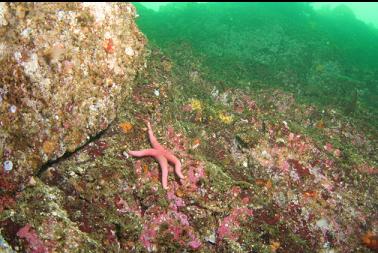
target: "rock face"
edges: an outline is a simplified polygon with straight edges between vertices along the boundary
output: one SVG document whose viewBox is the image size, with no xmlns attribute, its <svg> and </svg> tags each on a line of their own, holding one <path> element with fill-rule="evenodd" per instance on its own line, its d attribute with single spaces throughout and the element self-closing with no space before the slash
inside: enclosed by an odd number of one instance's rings
<svg viewBox="0 0 378 253">
<path fill-rule="evenodd" d="M 135 9 L 131 4 L 123 3 L 0 3 L 0 135 L 1 187 L 3 192 L 23 186 L 11 187 L 6 183 L 8 177 L 13 184 L 24 181 L 44 163 L 62 156 L 65 152 L 74 150 L 85 143 L 87 139 L 106 128 L 115 117 L 118 103 L 128 95 L 131 83 L 137 71 L 142 65 L 142 50 L 146 41 L 134 23 Z"/>
</svg>

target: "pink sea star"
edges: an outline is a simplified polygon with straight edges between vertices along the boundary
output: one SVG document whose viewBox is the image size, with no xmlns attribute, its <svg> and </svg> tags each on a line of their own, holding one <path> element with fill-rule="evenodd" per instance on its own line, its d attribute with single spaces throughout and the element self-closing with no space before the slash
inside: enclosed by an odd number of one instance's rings
<svg viewBox="0 0 378 253">
<path fill-rule="evenodd" d="M 148 132 L 150 141 L 153 148 L 152 149 L 148 149 L 137 151 L 129 151 L 129 155 L 136 157 L 151 156 L 155 158 L 158 162 L 162 170 L 162 184 L 164 189 L 168 189 L 168 162 L 172 163 L 175 168 L 175 172 L 180 179 L 184 179 L 181 169 L 182 166 L 180 160 L 175 156 L 170 151 L 166 149 L 159 143 L 154 135 L 149 121 L 146 122 L 148 128 Z"/>
</svg>

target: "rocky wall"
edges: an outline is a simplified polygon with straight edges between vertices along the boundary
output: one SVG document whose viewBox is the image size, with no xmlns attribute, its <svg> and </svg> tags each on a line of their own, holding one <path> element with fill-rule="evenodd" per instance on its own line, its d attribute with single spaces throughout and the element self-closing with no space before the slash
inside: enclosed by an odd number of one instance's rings
<svg viewBox="0 0 378 253">
<path fill-rule="evenodd" d="M 22 189 L 24 183 L 45 164 L 60 157 L 67 152 L 72 152 L 108 126 L 116 116 L 117 106 L 129 93 L 132 81 L 143 62 L 143 48 L 145 44 L 145 38 L 135 25 L 136 11 L 130 3 L 0 3 L 0 174 L 0 195 Z"/>
</svg>

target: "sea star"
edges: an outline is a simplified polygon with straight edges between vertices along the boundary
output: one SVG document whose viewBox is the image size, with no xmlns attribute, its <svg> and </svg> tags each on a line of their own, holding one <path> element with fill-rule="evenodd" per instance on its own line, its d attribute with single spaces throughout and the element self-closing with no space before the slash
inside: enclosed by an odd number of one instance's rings
<svg viewBox="0 0 378 253">
<path fill-rule="evenodd" d="M 128 153 L 132 156 L 136 157 L 151 156 L 155 158 L 158 162 L 162 170 L 162 184 L 164 189 L 168 189 L 168 162 L 172 163 L 175 168 L 175 172 L 180 179 L 184 179 L 181 169 L 182 166 L 180 161 L 177 157 L 172 154 L 172 152 L 166 149 L 159 143 L 154 135 L 149 121 L 146 122 L 148 128 L 148 132 L 150 141 L 153 148 L 152 149 L 148 149 L 137 151 L 129 151 Z"/>
</svg>

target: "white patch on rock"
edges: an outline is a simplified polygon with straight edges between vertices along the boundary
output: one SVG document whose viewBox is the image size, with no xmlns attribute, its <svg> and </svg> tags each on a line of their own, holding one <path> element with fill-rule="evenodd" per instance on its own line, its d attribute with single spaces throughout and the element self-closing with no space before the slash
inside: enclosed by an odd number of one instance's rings
<svg viewBox="0 0 378 253">
<path fill-rule="evenodd" d="M 60 10 L 56 12 L 57 17 L 59 21 L 62 21 L 65 17 L 65 11 Z"/>
<path fill-rule="evenodd" d="M 111 4 L 106 2 L 85 2 L 84 1 L 83 6 L 86 7 L 90 8 L 91 11 L 93 16 L 95 17 L 96 22 L 100 22 L 104 21 L 107 16 L 110 16 L 112 9 Z"/>
<path fill-rule="evenodd" d="M 4 170 L 7 171 L 11 171 L 13 169 L 13 165 L 12 161 L 8 160 L 6 160 L 3 164 Z"/>
<path fill-rule="evenodd" d="M 130 6 L 127 6 L 126 8 L 127 12 L 131 14 L 132 12 L 132 10 Z"/>
<path fill-rule="evenodd" d="M 323 231 L 325 231 L 329 229 L 329 225 L 328 221 L 324 218 L 322 218 L 316 221 L 317 228 L 318 227 Z"/>
<path fill-rule="evenodd" d="M 7 6 L 5 2 L 0 2 L 0 26 L 4 26 L 8 24 L 7 20 L 5 18 L 5 14 L 7 10 Z"/>
<path fill-rule="evenodd" d="M 58 21 L 63 21 L 67 23 L 72 26 L 76 26 L 75 25 L 77 22 L 77 12 L 73 11 L 67 11 L 59 10 L 57 11 L 56 12 L 56 16 Z"/>
<path fill-rule="evenodd" d="M 17 111 L 17 107 L 15 105 L 11 105 L 9 109 L 9 112 L 14 113 Z"/>
<path fill-rule="evenodd" d="M 20 35 L 25 38 L 28 38 L 32 30 L 29 28 L 27 28 L 23 30 Z"/>
<path fill-rule="evenodd" d="M 20 52 L 16 51 L 14 54 L 14 57 L 17 62 L 20 63 L 21 59 L 22 56 Z"/>
<path fill-rule="evenodd" d="M 299 182 L 300 178 L 297 172 L 293 170 L 290 171 L 290 176 L 293 180 L 297 182 L 298 180 Z"/>
<path fill-rule="evenodd" d="M 261 156 L 265 159 L 270 160 L 272 158 L 270 154 L 265 150 L 264 149 L 261 153 Z"/>
<path fill-rule="evenodd" d="M 99 104 L 95 103 L 97 104 L 91 104 L 89 107 L 90 110 L 96 112 L 97 112 L 99 108 Z"/>
<path fill-rule="evenodd" d="M 115 70 L 117 66 L 117 58 L 115 56 L 111 56 L 113 57 L 107 59 L 106 61 L 108 65 L 108 68 L 111 70 Z"/>
<path fill-rule="evenodd" d="M 104 37 L 105 39 L 109 39 L 113 37 L 111 33 L 108 31 L 107 30 L 104 34 Z"/>
<path fill-rule="evenodd" d="M 214 97 L 214 98 L 218 96 L 219 96 L 219 90 L 215 88 L 217 87 L 214 86 L 211 92 L 212 97 Z"/>
<path fill-rule="evenodd" d="M 0 43 L 0 61 L 2 59 L 6 52 L 6 48 L 7 48 L 5 44 L 4 43 Z"/>
<path fill-rule="evenodd" d="M 134 54 L 135 54 L 133 49 L 130 47 L 126 47 L 125 50 L 126 55 L 130 56 L 134 56 Z"/>
<path fill-rule="evenodd" d="M 243 164 L 243 165 L 246 169 L 248 166 L 248 161 L 244 161 Z"/>
<path fill-rule="evenodd" d="M 38 70 L 39 67 L 38 58 L 37 54 L 33 53 L 30 56 L 30 57 L 29 61 L 21 63 L 24 68 L 25 74 L 29 76 L 30 77 L 34 76 Z M 18 57 L 20 60 L 21 54 L 18 52 L 15 53 L 15 58 L 17 53 L 17 56 L 16 61 Z"/>
<path fill-rule="evenodd" d="M 214 231 L 213 233 L 206 237 L 205 238 L 206 241 L 212 244 L 215 244 L 216 242 L 216 235 Z M 226 226 L 228 225 L 227 223 Z"/>
</svg>

